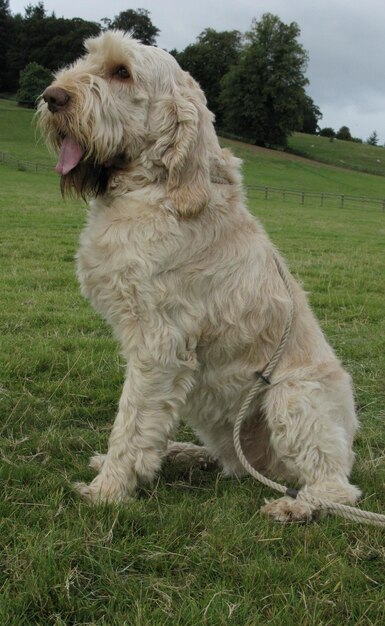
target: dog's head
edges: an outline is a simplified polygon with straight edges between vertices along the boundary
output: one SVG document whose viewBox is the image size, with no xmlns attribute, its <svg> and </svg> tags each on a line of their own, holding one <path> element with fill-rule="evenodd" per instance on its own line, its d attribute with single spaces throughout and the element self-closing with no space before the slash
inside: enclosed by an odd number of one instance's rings
<svg viewBox="0 0 385 626">
<path fill-rule="evenodd" d="M 173 57 L 159 48 L 143 45 L 118 31 L 109 31 L 85 42 L 86 54 L 73 65 L 58 72 L 53 83 L 44 91 L 39 103 L 39 122 L 49 146 L 60 154 L 56 169 L 61 175 L 62 193 L 72 191 L 83 196 L 102 193 L 107 189 L 111 174 L 126 170 L 132 172 L 138 167 L 165 181 L 168 196 L 179 213 L 184 216 L 197 214 L 208 202 L 210 186 L 210 151 L 217 145 L 212 123 L 213 115 L 207 110 L 205 97 L 196 82 L 181 69 Z"/>
</svg>

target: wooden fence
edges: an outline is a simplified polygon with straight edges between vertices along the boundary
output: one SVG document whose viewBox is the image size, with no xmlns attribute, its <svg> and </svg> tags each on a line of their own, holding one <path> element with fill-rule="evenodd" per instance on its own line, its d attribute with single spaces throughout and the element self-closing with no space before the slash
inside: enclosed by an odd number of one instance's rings
<svg viewBox="0 0 385 626">
<path fill-rule="evenodd" d="M 314 206 L 334 206 L 338 208 L 351 208 L 355 207 L 363 209 L 373 208 L 385 210 L 385 198 L 381 199 L 370 198 L 365 196 L 359 196 L 340 194 L 335 194 L 324 192 L 317 192 L 290 190 L 280 188 L 261 185 L 247 185 L 248 197 L 252 199 L 262 199 L 266 201 L 273 199 L 279 199 L 282 203 L 293 201 L 302 205 L 308 204 Z M 19 159 L 5 152 L 0 152 L 0 163 L 5 163 L 13 165 L 22 171 L 28 171 L 46 173 L 54 173 L 54 165 L 38 163 Z"/>
<path fill-rule="evenodd" d="M 364 196 L 358 196 L 342 194 L 335 194 L 324 192 L 317 192 L 290 190 L 279 188 L 260 185 L 249 185 L 247 188 L 249 198 L 262 199 L 266 201 L 273 199 L 278 199 L 282 202 L 293 201 L 302 205 L 308 204 L 314 206 L 334 206 L 342 209 L 356 207 L 364 209 L 373 208 L 378 208 L 385 211 L 385 198 L 381 199 L 371 198 Z"/>
<path fill-rule="evenodd" d="M 12 165 L 21 171 L 31 171 L 36 173 L 40 172 L 45 173 L 50 173 L 54 172 L 54 165 L 45 164 L 29 161 L 23 159 L 19 159 L 11 154 L 4 152 L 0 152 L 0 163 L 6 163 Z"/>
</svg>

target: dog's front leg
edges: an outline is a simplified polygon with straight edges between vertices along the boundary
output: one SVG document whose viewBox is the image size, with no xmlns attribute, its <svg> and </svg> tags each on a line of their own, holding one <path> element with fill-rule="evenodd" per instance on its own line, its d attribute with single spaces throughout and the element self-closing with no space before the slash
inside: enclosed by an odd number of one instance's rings
<svg viewBox="0 0 385 626">
<path fill-rule="evenodd" d="M 177 421 L 179 411 L 193 383 L 194 371 L 189 364 L 176 358 L 170 362 L 161 363 L 148 355 L 141 354 L 141 358 L 131 359 L 119 404 L 119 409 L 110 435 L 108 451 L 101 465 L 99 475 L 88 485 L 79 482 L 75 485 L 83 497 L 93 502 L 104 501 L 120 501 L 134 494 L 137 483 L 151 481 L 160 467 L 162 459 L 167 449 L 167 441 Z"/>
</svg>

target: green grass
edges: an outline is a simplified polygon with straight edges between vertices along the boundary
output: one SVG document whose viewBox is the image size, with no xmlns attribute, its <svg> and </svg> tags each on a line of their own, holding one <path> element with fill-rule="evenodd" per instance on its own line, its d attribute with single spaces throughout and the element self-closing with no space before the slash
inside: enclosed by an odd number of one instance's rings
<svg viewBox="0 0 385 626">
<path fill-rule="evenodd" d="M 78 293 L 73 260 L 86 211 L 82 203 L 61 201 L 58 177 L 18 171 L 0 163 L 1 266 L 2 304 L 0 311 L 1 328 L 0 473 L 0 623 L 9 626 L 49 625 L 146 626 L 154 625 L 213 626 L 233 624 L 241 626 L 379 625 L 385 623 L 385 554 L 383 530 L 328 517 L 311 525 L 280 526 L 258 516 L 263 499 L 275 495 L 251 480 L 222 480 L 213 472 L 183 472 L 166 465 L 153 488 L 141 491 L 138 498 L 125 506 L 89 507 L 72 490 L 71 481 L 91 479 L 87 458 L 96 450 L 105 449 L 123 378 L 123 364 L 109 330 Z M 384 399 L 385 341 L 383 323 L 385 214 L 378 210 L 319 208 L 273 199 L 266 201 L 251 194 L 250 203 L 310 294 L 310 300 L 329 339 L 353 376 L 362 427 L 355 444 L 357 458 L 352 479 L 364 490 L 363 508 L 385 512 Z M 323 190 L 323 181 L 333 182 L 336 193 L 358 187 L 366 195 L 376 195 L 372 185 L 381 178 L 348 173 L 269 154 L 233 144 L 244 160 L 247 183 L 271 184 L 281 179 L 293 189 Z M 0 151 L 6 141 L 9 151 L 25 158 L 34 150 L 19 128 L 30 123 L 31 114 L 18 109 L 14 124 L 15 136 L 4 139 L 0 112 Z"/>
<path fill-rule="evenodd" d="M 36 130 L 33 118 L 33 110 L 17 106 L 16 102 L 9 100 L 0 100 L 0 151 L 8 153 L 17 158 L 49 165 L 53 165 L 55 161 L 48 153 L 44 144 Z"/>
<path fill-rule="evenodd" d="M 381 146 L 374 146 L 348 141 L 335 140 L 331 141 L 329 138 L 300 133 L 295 133 L 289 139 L 288 146 L 290 150 L 300 155 L 326 163 L 356 170 L 362 172 L 366 172 L 382 176 L 385 176 L 385 149 Z"/>
<path fill-rule="evenodd" d="M 383 177 L 368 173 L 359 173 L 355 171 L 335 166 L 331 167 L 322 163 L 298 157 L 294 155 L 273 150 L 262 149 L 257 147 L 225 139 L 222 143 L 232 148 L 244 161 L 244 171 L 248 184 L 263 185 L 289 190 L 310 192 L 353 195 L 359 197 L 363 196 L 380 200 L 385 198 L 385 181 Z M 363 150 L 369 146 L 361 146 Z M 385 148 L 384 150 L 384 164 L 385 162 Z M 318 137 L 312 138 L 315 142 Z M 302 137 L 312 137 L 304 135 Z"/>
</svg>

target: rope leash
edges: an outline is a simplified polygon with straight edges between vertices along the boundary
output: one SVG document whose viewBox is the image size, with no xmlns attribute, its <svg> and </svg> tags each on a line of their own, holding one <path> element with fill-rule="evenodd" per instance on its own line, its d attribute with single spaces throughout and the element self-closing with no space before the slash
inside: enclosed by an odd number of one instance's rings
<svg viewBox="0 0 385 626">
<path fill-rule="evenodd" d="M 252 467 L 243 453 L 240 438 L 241 427 L 252 401 L 263 388 L 271 384 L 271 376 L 287 344 L 294 316 L 293 304 L 294 300 L 289 276 L 279 257 L 275 254 L 275 260 L 278 271 L 284 283 L 290 298 L 290 310 L 284 331 L 280 343 L 268 365 L 262 372 L 257 372 L 258 377 L 243 403 L 236 420 L 233 431 L 234 446 L 239 460 L 246 471 L 257 481 L 274 490 L 315 507 L 315 509 L 331 511 L 349 520 L 364 523 L 385 527 L 385 515 L 367 511 L 334 502 L 321 498 L 317 498 L 305 492 L 290 488 L 267 478 Z"/>
</svg>

